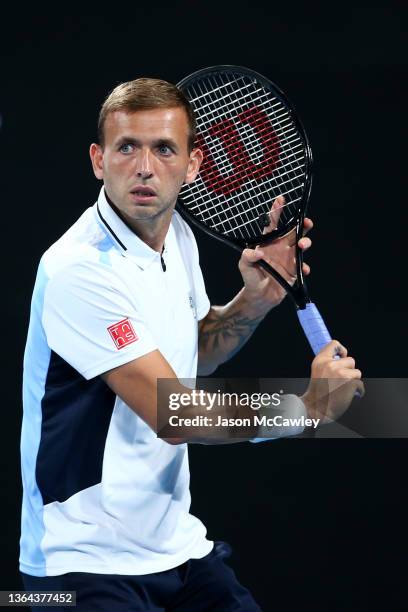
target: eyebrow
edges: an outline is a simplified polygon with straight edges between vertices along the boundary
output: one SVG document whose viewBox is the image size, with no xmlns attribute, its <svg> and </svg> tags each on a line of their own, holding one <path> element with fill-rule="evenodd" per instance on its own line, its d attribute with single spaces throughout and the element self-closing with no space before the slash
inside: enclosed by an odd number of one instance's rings
<svg viewBox="0 0 408 612">
<path fill-rule="evenodd" d="M 174 150 L 174 151 L 178 152 L 179 148 L 177 144 L 173 139 L 169 138 L 159 138 L 152 142 L 153 147 L 168 146 Z M 119 148 L 125 144 L 131 144 L 137 146 L 141 144 L 140 140 L 133 137 L 122 136 L 114 145 Z"/>
</svg>

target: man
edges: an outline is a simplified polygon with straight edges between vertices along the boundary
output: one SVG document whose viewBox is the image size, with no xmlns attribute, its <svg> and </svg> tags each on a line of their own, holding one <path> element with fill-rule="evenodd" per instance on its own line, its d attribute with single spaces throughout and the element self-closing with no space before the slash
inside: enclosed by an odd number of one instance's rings
<svg viewBox="0 0 408 612">
<path fill-rule="evenodd" d="M 225 546 L 206 540 L 203 523 L 190 514 L 189 477 L 186 438 L 161 439 L 156 436 L 157 378 L 173 379 L 178 389 L 187 390 L 178 380 L 195 377 L 197 370 L 208 374 L 242 347 L 267 312 L 285 297 L 281 287 L 254 265 L 262 257 L 273 257 L 289 280 L 293 275 L 293 248 L 286 237 L 276 245 L 243 252 L 239 265 L 245 286 L 226 307 L 210 307 L 200 269 L 193 233 L 174 210 L 180 187 L 196 178 L 202 158 L 201 150 L 194 148 L 195 128 L 192 110 L 180 91 L 175 86 L 160 80 L 140 79 L 117 86 L 104 103 L 99 118 L 99 144 L 91 144 L 90 152 L 94 173 L 104 183 L 97 202 L 42 256 L 34 290 L 24 367 L 24 416 L 22 434 L 23 507 L 20 567 L 27 590 L 77 590 L 79 610 L 256 610 L 260 609 L 223 560 Z M 344 348 L 334 341 L 313 362 L 312 377 L 359 379 L 361 375 Z M 297 406 L 311 415 L 313 407 L 311 388 Z M 310 246 L 310 239 L 304 236 L 299 243 L 304 250 Z M 305 232 L 312 227 L 311 220 L 305 220 Z M 342 359 L 332 359 L 336 349 Z"/>
</svg>

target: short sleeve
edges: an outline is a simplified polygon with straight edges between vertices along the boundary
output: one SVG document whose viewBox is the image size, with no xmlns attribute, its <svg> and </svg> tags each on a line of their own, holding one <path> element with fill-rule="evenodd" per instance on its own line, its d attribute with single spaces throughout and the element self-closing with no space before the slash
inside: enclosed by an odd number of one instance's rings
<svg viewBox="0 0 408 612">
<path fill-rule="evenodd" d="M 184 258 L 190 268 L 191 281 L 194 285 L 195 301 L 196 304 L 197 318 L 199 320 L 203 319 L 207 314 L 210 308 L 210 301 L 207 295 L 203 276 L 199 262 L 199 252 L 194 234 L 188 224 L 176 212 L 175 216 L 177 221 L 180 226 L 181 246 L 182 251 L 187 249 L 189 256 Z"/>
<path fill-rule="evenodd" d="M 79 262 L 71 265 L 57 272 L 49 281 L 44 296 L 43 325 L 49 347 L 87 379 L 92 378 L 135 359 L 156 349 L 157 345 L 146 327 L 143 317 L 136 307 L 135 303 L 127 293 L 127 289 L 115 275 L 112 268 L 93 262 Z"/>
<path fill-rule="evenodd" d="M 206 292 L 205 285 L 200 265 L 199 264 L 199 259 L 197 246 L 195 244 L 196 256 L 196 261 L 193 260 L 193 275 L 194 289 L 196 298 L 197 318 L 198 320 L 202 320 L 207 314 L 210 308 L 210 302 Z"/>
</svg>

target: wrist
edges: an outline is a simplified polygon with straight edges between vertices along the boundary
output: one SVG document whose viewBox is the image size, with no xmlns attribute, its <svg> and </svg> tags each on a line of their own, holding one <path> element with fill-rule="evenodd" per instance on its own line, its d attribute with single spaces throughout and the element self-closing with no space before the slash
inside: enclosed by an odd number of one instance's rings
<svg viewBox="0 0 408 612">
<path fill-rule="evenodd" d="M 314 411 L 313 406 L 313 402 L 308 391 L 306 391 L 300 398 L 302 401 L 305 407 L 308 417 L 313 418 Z"/>
<path fill-rule="evenodd" d="M 328 397 L 322 393 L 320 399 L 315 390 L 307 390 L 301 397 L 302 402 L 304 403 L 308 418 L 315 422 L 317 421 L 319 425 L 326 423 L 327 421 L 326 417 L 328 401 Z"/>
<path fill-rule="evenodd" d="M 256 438 L 252 439 L 251 442 L 257 442 L 284 437 L 289 437 L 302 434 L 308 424 L 308 416 L 306 408 L 301 398 L 295 394 L 282 395 L 280 403 L 277 407 L 273 400 L 273 396 L 271 396 L 271 403 L 266 406 L 262 406 L 259 411 L 258 418 L 259 425 Z"/>
<path fill-rule="evenodd" d="M 258 295 L 255 297 L 245 285 L 241 290 L 238 295 L 240 301 L 248 317 L 255 320 L 264 318 L 269 311 L 276 305 L 272 304 Z"/>
</svg>

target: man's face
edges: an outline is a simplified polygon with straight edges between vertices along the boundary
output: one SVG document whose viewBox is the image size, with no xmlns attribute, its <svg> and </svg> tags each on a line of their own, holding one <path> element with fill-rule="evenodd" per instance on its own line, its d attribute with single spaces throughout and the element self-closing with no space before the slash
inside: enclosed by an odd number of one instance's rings
<svg viewBox="0 0 408 612">
<path fill-rule="evenodd" d="M 186 114 L 183 108 L 142 110 L 132 113 L 118 111 L 108 114 L 104 125 L 105 144 L 103 149 L 98 145 L 92 144 L 90 152 L 96 178 L 103 179 L 108 196 L 128 222 L 152 219 L 174 206 L 182 185 L 193 181 L 197 175 L 202 158 L 200 150 L 194 150 L 190 153 L 188 149 L 188 138 L 189 128 Z"/>
</svg>

